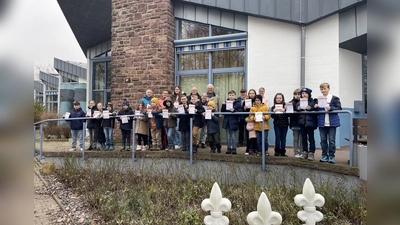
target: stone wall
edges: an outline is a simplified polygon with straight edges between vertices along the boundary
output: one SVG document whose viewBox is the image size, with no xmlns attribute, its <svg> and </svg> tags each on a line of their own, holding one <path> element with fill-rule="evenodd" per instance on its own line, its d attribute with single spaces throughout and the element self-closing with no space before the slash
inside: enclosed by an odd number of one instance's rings
<svg viewBox="0 0 400 225">
<path fill-rule="evenodd" d="M 175 27 L 173 9 L 173 3 L 169 0 L 112 0 L 112 38 L 111 49 L 112 53 L 111 68 L 111 100 L 116 108 L 121 108 L 122 99 L 127 98 L 133 108 L 148 88 L 151 88 L 156 97 L 160 96 L 162 90 L 173 90 L 174 82 L 174 51 L 173 42 L 175 38 Z"/>
</svg>

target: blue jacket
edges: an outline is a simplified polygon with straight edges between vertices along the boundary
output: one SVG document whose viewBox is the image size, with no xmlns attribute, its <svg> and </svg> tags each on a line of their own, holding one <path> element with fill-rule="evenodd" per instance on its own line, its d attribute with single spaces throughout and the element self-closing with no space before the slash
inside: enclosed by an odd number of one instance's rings
<svg viewBox="0 0 400 225">
<path fill-rule="evenodd" d="M 144 103 L 147 108 L 147 104 L 148 106 L 151 102 L 151 100 L 153 97 L 148 98 L 146 94 L 144 94 L 144 95 L 140 100 L 141 102 L 145 102 Z"/>
<path fill-rule="evenodd" d="M 296 105 L 295 110 L 300 112 L 299 118 L 298 119 L 299 125 L 302 126 L 310 127 L 316 129 L 317 127 L 317 122 L 318 114 L 313 114 L 301 113 L 301 112 L 310 111 L 317 111 L 318 109 L 314 107 L 316 103 L 316 100 L 311 98 L 309 98 L 308 101 L 308 105 L 310 106 L 310 110 L 300 109 L 299 111 L 298 107 L 300 106 L 300 100 Z"/>
<path fill-rule="evenodd" d="M 158 109 L 160 110 L 152 111 L 152 113 L 156 123 L 156 128 L 159 129 L 163 128 L 164 127 L 164 123 L 163 125 L 164 121 L 162 115 L 162 109 Z"/>
<path fill-rule="evenodd" d="M 223 129 L 238 130 L 239 127 L 238 124 L 240 116 L 241 115 L 235 115 L 231 114 L 233 115 L 224 115 L 224 118 L 222 126 Z M 238 112 L 242 112 L 242 106 L 239 99 L 235 99 L 237 100 L 234 100 L 233 105 L 234 111 L 231 113 Z M 222 112 L 231 112 L 231 111 L 226 109 L 226 104 L 222 104 L 221 111 Z"/>
<path fill-rule="evenodd" d="M 207 126 L 207 133 L 212 134 L 219 132 L 219 121 L 220 119 L 219 114 L 213 114 L 215 115 L 210 118 L 212 119 L 208 119 L 206 120 Z M 214 110 L 213 108 L 212 112 L 216 112 L 215 108 Z"/>
<path fill-rule="evenodd" d="M 70 123 L 70 129 L 73 130 L 83 130 L 83 124 L 84 120 L 71 120 Z M 78 109 L 73 109 L 70 111 L 70 115 L 69 118 L 77 118 L 81 117 L 85 118 L 85 112 L 80 108 Z"/>
<path fill-rule="evenodd" d="M 339 127 L 340 125 L 340 119 L 338 113 L 329 113 L 328 115 L 329 117 L 330 127 Z M 337 110 L 342 110 L 340 99 L 336 96 L 333 95 L 330 104 L 329 102 L 330 110 L 330 111 Z M 326 114 L 322 113 L 318 115 L 318 127 L 324 127 L 325 119 L 325 115 Z M 319 111 L 325 111 L 325 109 L 323 108 L 319 108 Z"/>
</svg>

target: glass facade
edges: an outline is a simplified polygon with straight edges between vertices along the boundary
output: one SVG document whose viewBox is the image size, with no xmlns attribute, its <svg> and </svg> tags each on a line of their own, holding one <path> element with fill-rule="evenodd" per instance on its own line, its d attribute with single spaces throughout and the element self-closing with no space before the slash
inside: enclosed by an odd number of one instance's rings
<svg viewBox="0 0 400 225">
<path fill-rule="evenodd" d="M 100 61 L 96 62 L 93 62 L 92 73 L 92 98 L 96 103 L 101 102 L 102 102 L 104 106 L 109 100 L 110 102 L 111 84 L 111 77 L 109 65 L 110 65 L 110 61 Z"/>
</svg>

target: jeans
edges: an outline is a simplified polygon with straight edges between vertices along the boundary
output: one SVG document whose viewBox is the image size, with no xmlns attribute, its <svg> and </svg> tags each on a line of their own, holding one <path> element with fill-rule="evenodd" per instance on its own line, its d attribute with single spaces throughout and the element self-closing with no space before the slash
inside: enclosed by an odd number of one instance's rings
<svg viewBox="0 0 400 225">
<path fill-rule="evenodd" d="M 258 150 L 261 151 L 262 151 L 262 131 L 256 131 L 257 141 Z M 269 147 L 268 138 L 268 130 L 264 130 L 264 140 L 265 152 L 268 152 L 268 145 Z"/>
<path fill-rule="evenodd" d="M 167 134 L 168 146 L 174 146 L 174 139 L 175 127 L 170 127 L 166 128 L 167 130 Z"/>
<path fill-rule="evenodd" d="M 77 141 L 77 137 L 79 139 L 80 147 L 81 148 L 83 148 L 83 144 L 82 140 L 83 130 L 81 129 L 79 130 L 71 130 L 72 142 L 72 148 L 76 148 Z"/>
<path fill-rule="evenodd" d="M 182 136 L 181 142 L 182 146 L 182 150 L 188 150 L 190 147 L 190 131 L 188 130 L 186 131 L 181 131 L 181 138 Z"/>
<path fill-rule="evenodd" d="M 96 148 L 96 146 L 98 139 L 97 141 L 98 137 L 98 129 L 96 128 L 88 128 L 88 130 L 90 138 L 90 146 L 88 147 Z"/>
<path fill-rule="evenodd" d="M 336 133 L 336 127 L 321 127 L 319 128 L 320 134 L 321 142 L 320 142 L 322 150 L 322 156 L 324 156 L 335 157 L 336 143 L 335 145 Z"/>
<path fill-rule="evenodd" d="M 237 130 L 226 129 L 226 138 L 227 148 L 234 149 L 236 149 L 237 145 L 236 144 L 236 134 Z"/>
<path fill-rule="evenodd" d="M 286 146 L 286 139 L 288 128 L 289 127 L 280 127 L 276 125 L 274 125 L 275 137 L 275 148 L 282 150 L 285 150 Z"/>
<path fill-rule="evenodd" d="M 314 132 L 315 128 L 313 127 L 311 127 L 301 126 L 301 130 L 300 128 L 302 139 L 303 151 L 308 152 L 308 145 L 307 138 L 310 144 L 309 152 L 314 153 L 315 153 L 316 148 L 315 143 Z"/>
<path fill-rule="evenodd" d="M 111 127 L 104 127 L 103 130 L 105 135 L 106 141 L 106 145 L 109 146 L 114 146 L 113 137 L 113 128 Z"/>
<path fill-rule="evenodd" d="M 302 144 L 301 131 L 299 130 L 292 130 L 293 134 L 293 142 L 294 154 L 301 154 L 302 150 Z"/>
<path fill-rule="evenodd" d="M 198 144 L 203 143 L 204 145 L 207 139 L 207 125 L 203 125 L 202 129 L 201 127 L 199 131 Z"/>
<path fill-rule="evenodd" d="M 244 131 L 248 131 L 246 129 L 246 123 L 245 119 L 240 119 L 238 124 L 239 128 L 239 132 L 238 143 L 243 144 L 244 142 L 244 138 L 246 135 L 246 142 L 248 138 L 247 138 L 246 134 L 248 134 L 248 133 Z"/>
<path fill-rule="evenodd" d="M 181 140 L 181 132 L 179 130 L 179 126 L 180 118 L 177 118 L 177 127 L 175 128 L 174 143 L 176 145 L 180 146 L 182 145 Z"/>
</svg>

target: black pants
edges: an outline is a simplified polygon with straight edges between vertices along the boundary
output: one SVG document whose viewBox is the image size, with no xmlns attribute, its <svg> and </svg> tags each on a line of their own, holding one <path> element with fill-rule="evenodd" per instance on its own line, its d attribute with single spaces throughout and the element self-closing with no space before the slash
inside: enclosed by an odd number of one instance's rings
<svg viewBox="0 0 400 225">
<path fill-rule="evenodd" d="M 122 137 L 122 145 L 125 146 L 130 146 L 131 130 L 127 130 L 121 129 Z"/>
<path fill-rule="evenodd" d="M 309 152 L 315 153 L 316 148 L 315 144 L 314 131 L 316 128 L 312 127 L 307 127 L 302 125 L 300 126 L 300 130 L 302 137 L 303 152 L 304 151 L 308 152 L 308 145 L 307 138 L 310 144 L 309 148 Z"/>
<path fill-rule="evenodd" d="M 90 146 L 88 146 L 94 149 L 97 148 L 98 136 L 98 128 L 88 128 L 88 130 L 90 138 Z"/>
<path fill-rule="evenodd" d="M 244 142 L 245 135 L 245 131 L 248 131 L 245 129 L 246 125 L 246 121 L 244 119 L 240 119 L 238 124 L 239 128 L 239 132 L 238 143 L 243 144 Z"/>
<path fill-rule="evenodd" d="M 137 145 L 142 145 L 142 141 L 143 139 L 143 143 L 146 147 L 148 144 L 148 135 L 142 134 L 137 133 Z"/>
</svg>

